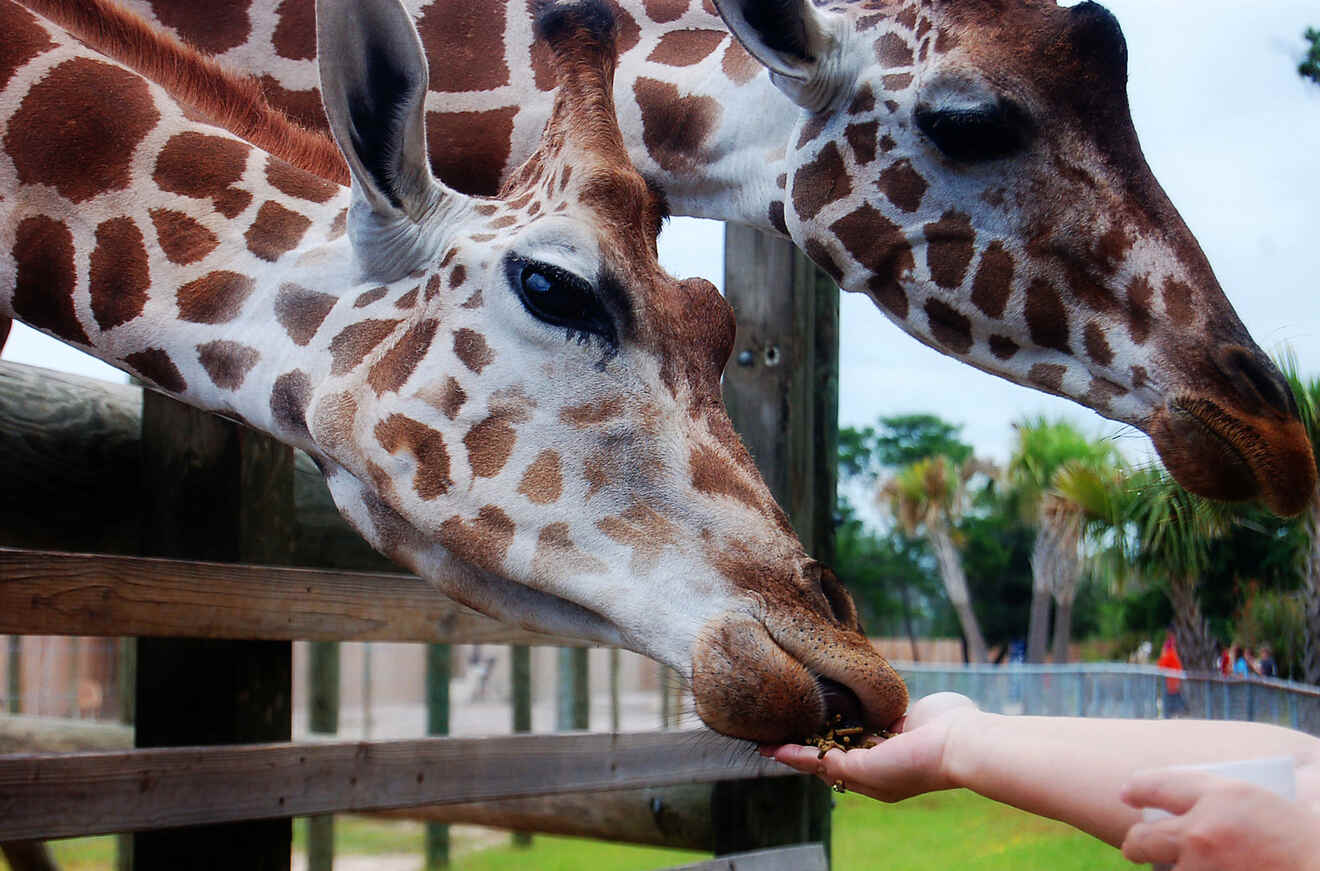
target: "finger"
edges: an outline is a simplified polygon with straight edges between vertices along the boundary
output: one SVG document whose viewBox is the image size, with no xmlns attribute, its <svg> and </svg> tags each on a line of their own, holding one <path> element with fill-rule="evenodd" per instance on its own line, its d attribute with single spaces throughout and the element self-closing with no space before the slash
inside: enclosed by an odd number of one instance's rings
<svg viewBox="0 0 1320 871">
<path fill-rule="evenodd" d="M 810 774 L 823 775 L 826 769 L 826 760 L 821 758 L 820 752 L 817 748 L 800 745 L 784 745 L 775 749 L 773 758 L 777 761 L 787 765 L 801 772 Z M 831 750 L 829 755 L 842 757 L 842 752 L 837 750 Z"/>
<path fill-rule="evenodd" d="M 1121 848 L 1125 858 L 1134 863 L 1141 864 L 1145 863 L 1173 865 L 1177 863 L 1179 856 L 1179 843 L 1177 820 L 1163 820 L 1157 823 L 1136 823 L 1129 829 Z"/>
<path fill-rule="evenodd" d="M 1121 800 L 1136 808 L 1158 808 L 1176 815 L 1185 813 L 1208 791 L 1223 783 L 1223 779 L 1200 771 L 1169 769 L 1155 769 L 1136 772 L 1123 787 L 1120 793 Z"/>
</svg>

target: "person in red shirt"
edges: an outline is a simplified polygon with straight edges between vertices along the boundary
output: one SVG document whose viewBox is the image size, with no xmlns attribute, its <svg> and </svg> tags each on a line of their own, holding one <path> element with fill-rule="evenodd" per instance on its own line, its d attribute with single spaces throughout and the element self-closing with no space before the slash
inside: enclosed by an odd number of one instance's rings
<svg viewBox="0 0 1320 871">
<path fill-rule="evenodd" d="M 1187 705 L 1181 694 L 1181 677 L 1166 676 L 1166 691 L 1164 701 L 1164 714 L 1167 719 L 1187 713 Z M 1159 668 L 1181 672 L 1183 667 L 1177 651 L 1174 633 L 1170 628 L 1166 633 L 1161 653 L 1156 663 Z"/>
</svg>

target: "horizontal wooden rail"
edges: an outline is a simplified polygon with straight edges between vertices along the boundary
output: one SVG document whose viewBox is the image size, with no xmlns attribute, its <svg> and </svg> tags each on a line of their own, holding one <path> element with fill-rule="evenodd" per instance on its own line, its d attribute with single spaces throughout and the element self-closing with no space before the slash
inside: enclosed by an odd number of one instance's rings
<svg viewBox="0 0 1320 871">
<path fill-rule="evenodd" d="M 486 617 L 450 599 L 420 579 L 406 575 L 195 562 L 105 555 L 92 555 L 0 548 L 0 634 L 185 637 L 254 640 L 380 641 L 443 643 L 503 643 L 582 646 L 583 641 L 539 634 Z"/>
<path fill-rule="evenodd" d="M 0 756 L 0 842 L 64 837 L 244 820 L 373 810 L 450 802 L 464 802 L 593 790 L 621 789 L 793 773 L 750 752 L 750 745 L 702 731 L 605 734 L 580 733 L 391 741 L 172 748 L 68 755 Z"/>
</svg>

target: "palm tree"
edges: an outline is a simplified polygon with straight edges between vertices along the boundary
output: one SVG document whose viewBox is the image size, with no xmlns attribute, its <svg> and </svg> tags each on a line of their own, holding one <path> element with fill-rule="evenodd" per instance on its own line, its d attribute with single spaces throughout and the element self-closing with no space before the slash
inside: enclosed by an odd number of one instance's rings
<svg viewBox="0 0 1320 871">
<path fill-rule="evenodd" d="M 888 510 L 909 535 L 921 534 L 931 546 L 948 597 L 959 619 L 967 647 L 969 662 L 987 662 L 988 650 L 973 608 L 960 553 L 954 542 L 953 527 L 966 505 L 967 483 L 975 474 L 989 471 L 989 465 L 973 459 L 960 464 L 944 456 L 937 455 L 905 465 L 879 489 L 876 501 Z"/>
<path fill-rule="evenodd" d="M 1074 463 L 1100 470 L 1118 466 L 1118 456 L 1111 442 L 1090 439 L 1066 421 L 1049 422 L 1042 417 L 1016 424 L 1017 443 L 1008 468 L 1008 478 L 1024 514 L 1036 522 L 1037 534 L 1032 556 L 1033 592 L 1028 627 L 1027 658 L 1029 662 L 1043 662 L 1048 644 L 1051 597 L 1058 605 L 1056 632 L 1055 661 L 1066 661 L 1071 629 L 1071 609 L 1081 572 L 1081 559 L 1079 551 L 1080 519 L 1077 509 L 1055 489 L 1055 477 L 1067 464 Z"/>
<path fill-rule="evenodd" d="M 1320 490 L 1312 496 L 1310 505 L 1297 521 L 1302 525 L 1307 544 L 1302 572 L 1303 579 L 1302 590 L 1305 624 L 1305 640 L 1302 657 L 1302 677 L 1305 682 L 1313 684 L 1320 683 Z M 1305 379 L 1300 375 L 1295 357 L 1289 352 L 1278 362 L 1291 388 L 1314 453 L 1320 454 L 1320 379 L 1314 378 Z"/>
</svg>

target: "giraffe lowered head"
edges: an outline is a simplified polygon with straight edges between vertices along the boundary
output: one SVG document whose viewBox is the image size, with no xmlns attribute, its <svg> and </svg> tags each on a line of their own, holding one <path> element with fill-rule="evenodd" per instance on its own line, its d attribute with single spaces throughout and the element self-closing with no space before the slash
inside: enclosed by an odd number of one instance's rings
<svg viewBox="0 0 1320 871">
<path fill-rule="evenodd" d="M 655 246 L 665 204 L 630 165 L 612 106 L 613 18 L 601 0 L 542 8 L 537 28 L 551 49 L 560 90 L 540 147 L 492 200 L 467 197 L 437 182 L 428 167 L 423 107 L 428 71 L 412 21 L 395 0 L 318 0 L 318 52 L 327 117 L 352 173 L 352 202 L 347 227 L 364 290 L 329 345 L 336 362 L 307 399 L 306 435 L 345 514 L 380 548 L 478 610 L 543 631 L 620 644 L 669 664 L 691 678 L 698 712 L 708 725 L 728 735 L 762 741 L 802 740 L 837 713 L 876 729 L 893 723 L 907 707 L 903 683 L 861 634 L 848 592 L 806 554 L 733 429 L 721 402 L 720 377 L 735 335 L 730 307 L 707 281 L 672 279 L 659 268 Z"/>
<path fill-rule="evenodd" d="M 1092 1 L 1064 8 L 1052 0 L 862 0 L 858 2 L 715 0 L 727 24 L 802 111 L 787 147 L 782 216 L 770 216 L 847 290 L 866 293 L 902 328 L 935 349 L 1010 380 L 1066 397 L 1147 432 L 1173 475 L 1193 492 L 1224 500 L 1259 498 L 1278 514 L 1295 514 L 1307 504 L 1316 485 L 1315 463 L 1288 386 L 1239 321 L 1192 234 L 1155 180 L 1144 158 L 1128 111 L 1126 44 L 1115 18 Z"/>
</svg>

